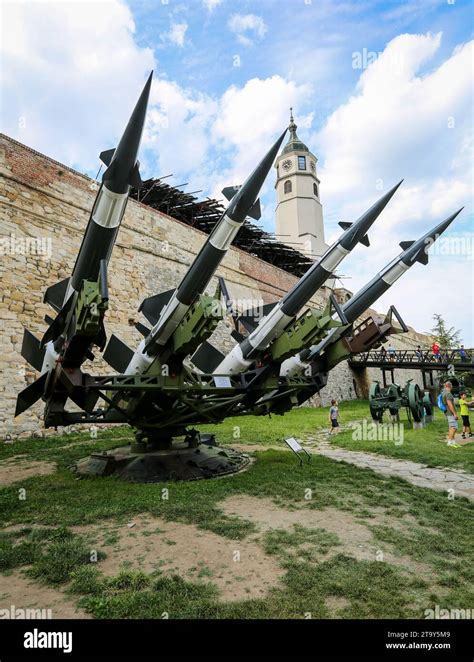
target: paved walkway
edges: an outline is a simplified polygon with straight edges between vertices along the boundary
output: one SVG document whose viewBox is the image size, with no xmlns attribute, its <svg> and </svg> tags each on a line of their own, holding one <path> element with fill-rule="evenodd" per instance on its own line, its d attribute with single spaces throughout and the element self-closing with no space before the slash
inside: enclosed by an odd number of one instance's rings
<svg viewBox="0 0 474 662">
<path fill-rule="evenodd" d="M 468 473 L 461 469 L 454 469 L 434 468 L 408 460 L 402 460 L 381 455 L 364 452 L 355 451 L 333 446 L 327 440 L 327 432 L 312 436 L 308 436 L 303 444 L 308 451 L 328 457 L 336 461 L 346 462 L 360 467 L 369 468 L 378 473 L 388 476 L 397 476 L 413 484 L 418 486 L 446 492 L 453 490 L 451 494 L 455 497 L 465 497 L 474 502 L 474 475 Z"/>
</svg>

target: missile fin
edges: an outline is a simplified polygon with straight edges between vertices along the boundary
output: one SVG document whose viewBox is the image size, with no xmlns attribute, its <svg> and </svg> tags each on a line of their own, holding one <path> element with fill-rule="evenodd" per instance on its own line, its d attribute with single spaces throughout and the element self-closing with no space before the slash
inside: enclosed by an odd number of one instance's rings
<svg viewBox="0 0 474 662">
<path fill-rule="evenodd" d="M 399 243 L 399 245 L 404 251 L 411 247 L 415 242 L 414 240 L 410 241 L 403 241 Z"/>
<path fill-rule="evenodd" d="M 131 186 L 137 189 L 141 188 L 143 184 L 139 170 L 139 162 L 137 161 L 134 166 L 131 172 L 129 182 Z"/>
<path fill-rule="evenodd" d="M 354 224 L 351 222 L 344 222 L 342 221 L 338 223 L 338 224 L 344 231 L 351 227 Z"/>
<path fill-rule="evenodd" d="M 138 332 L 144 337 L 147 337 L 150 331 L 150 329 L 145 325 L 139 322 L 138 322 L 134 325 Z"/>
<path fill-rule="evenodd" d="M 76 297 L 72 293 L 68 300 L 60 310 L 57 316 L 42 338 L 40 345 L 40 347 L 44 347 L 46 343 L 52 340 L 56 340 L 60 336 L 64 329 L 66 324 L 68 314 Z"/>
<path fill-rule="evenodd" d="M 39 400 L 43 394 L 49 373 L 45 372 L 34 382 L 21 391 L 18 395 L 17 399 L 15 412 L 14 416 L 16 417 L 25 411 Z"/>
<path fill-rule="evenodd" d="M 414 260 L 415 261 L 419 262 L 424 265 L 428 265 L 428 254 L 426 253 L 426 249 L 423 247 L 416 256 Z"/>
<path fill-rule="evenodd" d="M 221 191 L 225 198 L 229 201 L 233 198 L 241 187 L 241 185 L 236 185 L 234 186 L 230 186 L 226 187 Z"/>
<path fill-rule="evenodd" d="M 67 278 L 47 288 L 46 292 L 45 292 L 43 301 L 49 304 L 58 312 L 59 312 L 63 304 L 64 299 L 67 289 L 70 278 Z"/>
<path fill-rule="evenodd" d="M 144 299 L 140 305 L 139 310 L 153 326 L 158 321 L 160 314 L 165 305 L 168 303 L 175 291 L 175 289 L 173 289 Z"/>
<path fill-rule="evenodd" d="M 102 151 L 99 156 L 100 160 L 107 166 L 109 166 L 112 160 L 113 156 L 115 152 L 115 148 L 110 149 Z"/>
<path fill-rule="evenodd" d="M 223 353 L 222 353 L 207 341 L 204 341 L 191 358 L 191 362 L 200 370 L 205 373 L 212 373 L 222 361 L 225 357 Z"/>
<path fill-rule="evenodd" d="M 261 217 L 261 211 L 260 200 L 258 197 L 257 199 L 248 212 L 248 216 L 249 216 L 255 220 L 259 220 Z"/>
<path fill-rule="evenodd" d="M 22 343 L 21 354 L 24 359 L 33 367 L 38 371 L 41 371 L 45 352 L 41 345 L 40 341 L 29 331 L 25 329 Z"/>
<path fill-rule="evenodd" d="M 369 238 L 367 234 L 366 234 L 360 239 L 360 243 L 369 248 L 370 244 Z"/>
<path fill-rule="evenodd" d="M 102 323 L 99 331 L 94 340 L 95 345 L 102 351 L 106 345 L 107 341 L 107 337 L 105 329 L 104 324 Z"/>
<path fill-rule="evenodd" d="M 115 370 L 120 374 L 124 373 L 132 358 L 134 353 L 135 352 L 116 336 L 113 333 L 103 354 L 104 360 Z"/>
</svg>

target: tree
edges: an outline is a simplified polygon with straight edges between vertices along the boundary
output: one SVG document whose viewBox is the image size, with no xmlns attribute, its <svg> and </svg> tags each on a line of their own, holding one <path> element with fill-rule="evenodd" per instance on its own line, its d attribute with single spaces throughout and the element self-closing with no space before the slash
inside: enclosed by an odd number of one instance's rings
<svg viewBox="0 0 474 662">
<path fill-rule="evenodd" d="M 435 341 L 444 349 L 453 349 L 457 347 L 461 344 L 460 330 L 454 330 L 454 327 L 448 328 L 446 323 L 440 314 L 434 314 L 433 317 L 435 324 L 431 330 L 431 334 Z"/>
</svg>

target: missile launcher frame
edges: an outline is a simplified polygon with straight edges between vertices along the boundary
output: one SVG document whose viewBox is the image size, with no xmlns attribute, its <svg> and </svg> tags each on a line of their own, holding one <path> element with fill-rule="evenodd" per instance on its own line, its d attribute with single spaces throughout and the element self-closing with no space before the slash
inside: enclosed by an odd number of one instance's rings
<svg viewBox="0 0 474 662">
<path fill-rule="evenodd" d="M 370 245 L 367 233 L 401 184 L 394 186 L 354 223 L 341 222 L 342 234 L 278 303 L 264 306 L 264 317 L 258 320 L 250 313 L 239 317 L 220 300 L 229 296 L 222 278 L 214 295 L 204 293 L 247 216 L 260 217 L 259 191 L 274 162 L 286 131 L 282 133 L 242 186 L 226 187 L 223 192 L 229 204 L 176 289 L 145 298 L 139 309 L 151 326 L 136 324 L 144 339 L 134 351 L 113 334 L 108 341 L 104 321 L 108 307 L 107 266 L 122 221 L 131 187 L 140 188 L 141 180 L 137 158 L 151 85 L 150 75 L 116 149 L 105 150 L 99 155 L 106 167 L 70 278 L 48 287 L 44 300 L 52 306 L 57 316 L 45 318 L 49 327 L 40 341 L 26 329 L 21 354 L 41 375 L 18 394 L 15 416 L 21 414 L 41 399 L 45 402 L 44 417 L 45 427 L 86 424 L 129 425 L 135 433 L 129 446 L 94 455 L 75 464 L 77 475 L 114 475 L 130 481 L 186 480 L 221 476 L 244 469 L 250 463 L 247 455 L 229 447 L 218 447 L 211 436 L 201 434 L 194 426 L 219 423 L 232 416 L 283 414 L 324 388 L 331 369 L 355 353 L 377 347 L 389 335 L 407 330 L 393 306 L 384 320 L 374 316 L 360 323 L 363 313 L 415 262 L 427 263 L 426 239 L 435 240 L 455 218 L 456 213 L 417 241 L 401 242 L 403 253 L 341 307 L 332 295 L 323 311 L 306 307 L 312 296 L 332 275 L 334 270 L 357 244 Z M 226 311 L 233 319 L 237 344 L 226 356 L 207 343 Z M 114 372 L 108 375 L 92 375 L 81 370 L 85 361 L 93 359 L 97 347 Z M 415 421 L 420 416 L 420 395 L 413 384 L 397 399 L 397 403 L 406 400 Z M 378 391 L 373 397 L 374 409 L 380 397 Z M 243 326 L 247 331 L 246 337 L 236 331 Z M 392 315 L 397 316 L 400 326 L 392 324 Z M 70 401 L 77 409 L 67 409 Z"/>
</svg>

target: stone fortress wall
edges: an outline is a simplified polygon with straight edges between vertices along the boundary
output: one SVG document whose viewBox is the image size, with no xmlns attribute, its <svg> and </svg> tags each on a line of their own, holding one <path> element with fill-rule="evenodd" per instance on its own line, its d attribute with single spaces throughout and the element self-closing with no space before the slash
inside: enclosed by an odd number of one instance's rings
<svg viewBox="0 0 474 662">
<path fill-rule="evenodd" d="M 43 301 L 44 290 L 50 285 L 70 275 L 98 187 L 97 182 L 5 136 L 0 133 L 0 322 L 0 436 L 25 436 L 41 432 L 43 403 L 39 403 L 17 418 L 13 418 L 17 393 L 37 378 L 37 374 L 20 355 L 24 327 L 41 338 L 47 327 L 43 317 L 53 311 Z M 129 201 L 109 266 L 110 305 L 106 317 L 106 331 L 117 335 L 132 348 L 142 339 L 133 324 L 143 320 L 138 308 L 143 298 L 175 287 L 205 240 L 204 233 L 135 201 Z M 266 303 L 277 300 L 293 286 L 298 278 L 239 249 L 231 248 L 216 274 L 225 278 L 231 297 L 241 302 L 262 301 Z M 316 405 L 327 404 L 331 398 L 350 399 L 364 393 L 364 383 L 372 379 L 380 379 L 380 370 L 368 369 L 368 375 L 356 376 L 345 362 L 329 374 L 328 386 L 311 403 Z M 227 352 L 235 344 L 230 335 L 232 324 L 227 319 L 219 325 L 210 342 Z M 419 342 L 426 344 L 427 337 L 411 332 L 393 339 L 394 347 L 414 348 Z M 85 363 L 84 370 L 109 375 L 111 370 L 100 358 L 99 352 L 93 366 Z M 422 385 L 420 371 L 398 371 L 397 377 L 402 383 L 411 377 Z M 311 301 L 312 306 L 323 306 L 330 292 L 324 287 Z M 213 278 L 208 292 L 216 290 L 217 278 Z"/>
</svg>

